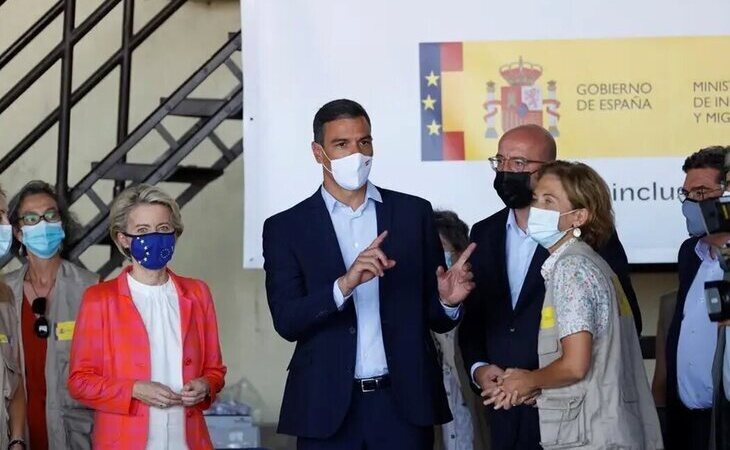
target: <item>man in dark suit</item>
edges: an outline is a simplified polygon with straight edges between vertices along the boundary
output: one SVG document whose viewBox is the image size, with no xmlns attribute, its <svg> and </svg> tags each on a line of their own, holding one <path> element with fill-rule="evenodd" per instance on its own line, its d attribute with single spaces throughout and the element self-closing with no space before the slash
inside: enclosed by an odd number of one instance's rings
<svg viewBox="0 0 730 450">
<path fill-rule="evenodd" d="M 718 325 L 709 321 L 704 294 L 704 282 L 722 279 L 724 274 L 717 257 L 715 247 L 721 247 L 730 241 L 730 233 L 707 234 L 698 202 L 720 197 L 724 191 L 721 180 L 727 150 L 722 147 L 710 147 L 697 152 L 687 158 L 682 168 L 686 175 L 680 196 L 690 238 L 684 241 L 678 253 L 679 285 L 676 306 L 667 337 L 666 352 L 667 380 L 666 384 L 667 422 L 667 450 L 707 449 L 710 443 L 714 387 L 712 370 L 716 352 Z"/>
<path fill-rule="evenodd" d="M 556 144 L 549 132 L 535 124 L 513 128 L 502 136 L 498 145 L 498 154 L 489 160 L 496 173 L 494 188 L 507 207 L 473 226 L 470 239 L 478 245 L 471 259 L 476 287 L 464 304 L 465 313 L 459 334 L 459 342 L 467 370 L 472 376 L 475 385 L 485 397 L 494 392 L 498 379 L 506 368 L 516 367 L 531 370 L 538 368 L 537 340 L 545 291 L 541 268 L 549 253 L 525 234 L 535 174 L 541 165 L 556 158 Z M 530 406 L 518 406 L 507 410 L 487 411 L 490 416 L 493 450 L 540 450 L 540 434 L 537 409 Z M 630 304 L 639 332 L 641 328 L 641 319 L 636 297 L 630 282 L 627 257 L 615 233 L 601 253 L 619 277 Z"/>
<path fill-rule="evenodd" d="M 367 181 L 373 154 L 370 120 L 363 107 L 351 100 L 336 100 L 323 106 L 314 117 L 312 152 L 323 169 L 324 184 L 309 199 L 265 221 L 263 235 L 267 295 L 275 329 L 282 337 L 297 344 L 289 366 L 278 432 L 298 436 L 298 449 L 375 450 L 431 449 L 433 442 L 433 425 L 451 421 L 441 375 L 429 329 L 441 334 L 452 329 L 460 319 L 461 303 L 474 286 L 467 261 L 475 246 L 471 244 L 449 271 L 444 270 L 444 253 L 435 227 L 431 205 L 424 199 L 376 187 Z"/>
</svg>

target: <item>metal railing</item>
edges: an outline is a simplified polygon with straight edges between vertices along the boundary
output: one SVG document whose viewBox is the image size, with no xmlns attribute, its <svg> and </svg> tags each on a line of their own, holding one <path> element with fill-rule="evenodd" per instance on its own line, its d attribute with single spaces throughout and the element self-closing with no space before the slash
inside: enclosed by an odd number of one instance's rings
<svg viewBox="0 0 730 450">
<path fill-rule="evenodd" d="M 58 125 L 56 188 L 61 201 L 70 206 L 86 196 L 99 210 L 83 227 L 81 236 L 67 248 L 68 259 L 80 263 L 80 256 L 91 246 L 101 243 L 110 244 L 105 238 L 111 201 L 104 201 L 95 189 L 100 181 L 114 181 L 113 198 L 129 183 L 156 183 L 169 181 L 188 184 L 176 200 L 182 207 L 208 184 L 222 174 L 224 169 L 243 153 L 242 138 L 229 148 L 216 134 L 217 128 L 224 120 L 241 117 L 243 83 L 241 70 L 231 57 L 241 50 L 241 32 L 231 34 L 229 40 L 134 129 L 129 132 L 129 117 L 132 61 L 134 51 L 179 9 L 187 0 L 171 0 L 138 31 L 134 32 L 134 0 L 104 0 L 79 26 L 75 25 L 76 0 L 59 0 L 6 49 L 0 55 L 0 71 L 63 13 L 63 39 L 0 98 L 0 115 L 16 101 L 56 63 L 61 62 L 60 104 L 0 159 L 0 174 L 8 169 L 52 127 Z M 100 162 L 92 164 L 91 170 L 72 187 L 68 183 L 71 112 L 74 106 L 93 90 L 119 66 L 119 88 L 117 108 L 116 146 Z M 74 46 L 113 10 L 119 3 L 123 3 L 121 46 L 74 90 L 72 86 Z M 224 64 L 237 80 L 236 86 L 222 99 L 190 100 L 189 95 L 217 69 Z M 154 130 L 162 137 L 167 146 L 159 157 L 151 164 L 127 164 L 127 154 Z M 189 111 L 199 104 L 206 105 L 206 112 L 192 114 L 199 119 L 177 139 L 163 126 L 163 119 L 179 110 Z M 184 167 L 179 164 L 205 139 L 209 139 L 221 154 L 210 167 Z M 122 262 L 121 255 L 111 246 L 109 260 L 97 271 L 104 277 Z M 12 257 L 0 260 L 0 266 L 5 265 Z"/>
<path fill-rule="evenodd" d="M 122 35 L 122 46 L 75 90 L 70 87 L 73 76 L 73 47 L 110 13 L 123 0 L 105 0 L 79 25 L 75 26 L 75 12 L 76 0 L 60 0 L 55 4 L 6 50 L 0 56 L 0 71 L 29 44 L 42 33 L 49 24 L 60 15 L 64 14 L 63 39 L 0 99 L 0 115 L 17 100 L 55 64 L 62 60 L 60 105 L 42 120 L 0 160 L 0 173 L 4 172 L 41 138 L 49 129 L 58 123 L 59 133 L 57 155 L 57 180 L 56 187 L 60 198 L 65 199 L 68 194 L 68 170 L 71 109 L 87 95 L 116 68 L 120 66 L 120 82 L 117 133 L 117 143 L 121 142 L 127 134 L 129 116 L 130 80 L 132 52 L 138 47 L 177 11 L 188 0 L 172 0 L 154 16 L 137 33 L 133 33 L 134 0 L 124 0 Z"/>
</svg>

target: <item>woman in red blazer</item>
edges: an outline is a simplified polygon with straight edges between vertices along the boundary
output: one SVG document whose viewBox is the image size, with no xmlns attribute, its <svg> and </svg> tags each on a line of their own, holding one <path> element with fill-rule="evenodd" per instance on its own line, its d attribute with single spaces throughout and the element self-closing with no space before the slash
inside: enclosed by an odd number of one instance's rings
<svg viewBox="0 0 730 450">
<path fill-rule="evenodd" d="M 85 293 L 75 327 L 69 372 L 68 388 L 72 397 L 96 410 L 93 437 L 94 448 L 134 450 L 165 448 L 198 450 L 213 449 L 202 413 L 211 403 L 224 384 L 225 367 L 222 362 L 214 306 L 209 289 L 203 281 L 177 276 L 166 267 L 173 254 L 176 241 L 183 230 L 178 204 L 169 196 L 154 186 L 138 185 L 128 189 L 115 198 L 110 217 L 110 234 L 117 246 L 132 262 L 117 278 L 89 288 Z"/>
</svg>

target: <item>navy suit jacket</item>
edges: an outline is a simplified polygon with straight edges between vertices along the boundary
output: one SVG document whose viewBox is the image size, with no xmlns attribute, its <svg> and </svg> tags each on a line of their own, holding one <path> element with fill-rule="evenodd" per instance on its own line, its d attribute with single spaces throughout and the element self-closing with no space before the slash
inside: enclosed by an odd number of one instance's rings
<svg viewBox="0 0 730 450">
<path fill-rule="evenodd" d="M 504 369 L 513 367 L 531 370 L 538 368 L 537 340 L 545 291 L 544 281 L 541 274 L 541 266 L 550 254 L 539 245 L 530 264 L 517 304 L 513 310 L 507 271 L 506 244 L 506 226 L 509 210 L 504 209 L 473 226 L 470 239 L 478 245 L 471 258 L 476 287 L 465 302 L 465 313 L 459 333 L 459 342 L 467 372 L 475 362 L 488 362 Z M 619 278 L 631 307 L 640 334 L 641 318 L 636 296 L 630 281 L 628 261 L 624 250 L 615 233 L 599 253 L 609 264 Z"/>
<path fill-rule="evenodd" d="M 333 295 L 333 284 L 346 271 L 334 228 L 320 191 L 316 191 L 311 197 L 290 209 L 269 218 L 264 224 L 263 239 L 267 297 L 275 329 L 284 338 L 297 344 L 290 363 L 278 428 L 279 432 L 302 437 L 327 438 L 338 430 L 349 408 L 353 387 L 357 332 L 355 307 L 349 300 L 341 311 L 337 309 Z M 422 426 L 445 423 L 451 420 L 435 349 L 429 330 L 442 333 L 453 329 L 457 323 L 446 315 L 440 302 L 437 287 L 436 268 L 444 263 L 444 254 L 434 222 L 431 205 L 424 199 L 380 188 L 382 203 L 376 202 L 377 232 L 390 232 L 380 248 L 397 264 L 379 280 L 381 325 L 393 396 L 399 413 L 412 424 Z"/>
<path fill-rule="evenodd" d="M 701 264 L 701 259 L 696 255 L 695 248 L 699 239 L 695 237 L 683 241 L 678 254 L 678 267 L 679 285 L 675 310 L 668 333 L 665 351 L 666 355 L 667 378 L 666 382 L 667 396 L 667 424 L 668 438 L 666 443 L 668 449 L 677 448 L 674 442 L 683 442 L 681 435 L 686 434 L 686 418 L 683 412 L 686 408 L 679 397 L 677 382 L 677 353 L 685 302 L 687 295 Z"/>
</svg>

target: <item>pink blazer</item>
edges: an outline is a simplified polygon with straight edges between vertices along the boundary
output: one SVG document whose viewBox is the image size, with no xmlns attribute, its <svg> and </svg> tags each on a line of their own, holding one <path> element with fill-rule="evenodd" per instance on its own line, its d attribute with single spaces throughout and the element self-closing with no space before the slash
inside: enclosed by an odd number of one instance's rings
<svg viewBox="0 0 730 450">
<path fill-rule="evenodd" d="M 70 359 L 68 386 L 70 395 L 80 402 L 96 410 L 93 435 L 93 446 L 97 449 L 144 450 L 147 442 L 149 419 L 149 407 L 132 397 L 133 386 L 136 380 L 150 380 L 151 375 L 149 342 L 144 324 L 132 300 L 127 281 L 128 266 L 117 278 L 91 287 L 85 292 L 75 326 Z M 183 350 L 182 368 L 184 383 L 199 377 L 206 377 L 211 389 L 210 398 L 200 404 L 186 409 L 186 436 L 190 450 L 213 449 L 202 412 L 207 409 L 223 386 L 226 369 L 222 361 L 214 306 L 209 288 L 203 281 L 181 277 L 169 272 L 179 296 Z"/>
</svg>

